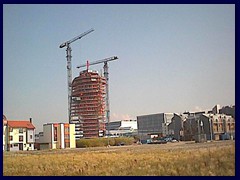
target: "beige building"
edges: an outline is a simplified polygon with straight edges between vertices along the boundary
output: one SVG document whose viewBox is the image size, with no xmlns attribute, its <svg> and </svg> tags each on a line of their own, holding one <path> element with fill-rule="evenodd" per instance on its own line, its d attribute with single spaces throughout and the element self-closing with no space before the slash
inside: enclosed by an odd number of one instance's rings
<svg viewBox="0 0 240 180">
<path fill-rule="evenodd" d="M 74 148 L 76 147 L 75 134 L 75 124 L 63 123 L 48 123 L 43 125 L 43 132 L 40 132 L 37 136 L 36 141 L 36 145 L 35 143 L 36 148 L 41 150 L 44 149 L 59 149 L 70 148 Z"/>
<path fill-rule="evenodd" d="M 3 150 L 8 151 L 30 150 L 34 150 L 35 136 L 35 128 L 33 124 L 32 125 L 32 120 L 31 117 L 29 121 L 23 120 L 9 120 L 3 119 Z"/>
<path fill-rule="evenodd" d="M 206 134 L 208 140 L 218 140 L 231 139 L 235 139 L 235 120 L 233 117 L 223 114 L 203 114 L 200 118 L 200 119 L 203 123 L 203 127 L 202 130 L 204 134 Z"/>
<path fill-rule="evenodd" d="M 195 115 L 191 115 L 185 120 L 183 124 L 184 136 L 183 140 L 189 141 L 194 140 L 196 140 L 196 135 L 206 135 L 206 140 L 218 140 L 235 139 L 235 120 L 233 117 L 223 114 L 203 113 L 204 114 Z"/>
</svg>

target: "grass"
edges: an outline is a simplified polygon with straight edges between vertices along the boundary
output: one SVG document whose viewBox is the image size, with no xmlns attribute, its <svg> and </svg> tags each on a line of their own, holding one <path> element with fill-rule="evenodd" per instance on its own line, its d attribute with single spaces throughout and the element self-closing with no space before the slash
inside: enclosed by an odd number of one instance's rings
<svg viewBox="0 0 240 180">
<path fill-rule="evenodd" d="M 204 176 L 235 176 L 235 147 L 234 143 L 217 145 L 196 144 L 188 145 L 185 143 L 180 146 L 176 142 L 176 145 L 169 144 L 163 145 L 146 145 L 126 146 L 111 148 L 87 148 L 83 150 L 56 150 L 48 151 L 26 152 L 4 152 L 3 173 L 4 176 L 32 176 L 30 175 L 39 176 L 122 176 Z"/>
</svg>

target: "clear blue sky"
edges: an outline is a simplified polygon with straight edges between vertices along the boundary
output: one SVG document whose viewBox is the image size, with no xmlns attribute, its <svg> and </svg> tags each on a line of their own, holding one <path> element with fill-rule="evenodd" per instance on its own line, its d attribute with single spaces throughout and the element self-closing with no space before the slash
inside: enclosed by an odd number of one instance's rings
<svg viewBox="0 0 240 180">
<path fill-rule="evenodd" d="M 59 49 L 60 44 L 86 31 L 93 27 L 95 31 L 72 44 L 72 62 L 73 78 L 79 75 L 79 70 L 75 67 L 87 61 L 93 61 L 109 57 L 114 55 L 118 56 L 120 60 L 109 63 L 110 83 L 110 98 L 111 120 L 119 120 L 125 118 L 135 119 L 139 115 L 163 112 L 179 112 L 210 109 L 216 104 L 223 106 L 235 104 L 235 5 L 166 5 L 162 4 L 146 5 L 65 5 L 3 5 L 3 113 L 10 119 L 27 119 L 31 116 L 38 132 L 42 130 L 42 124 L 49 122 L 67 122 L 68 113 L 66 54 L 65 49 Z M 97 70 L 101 70 L 102 64 L 90 68 Z"/>
</svg>

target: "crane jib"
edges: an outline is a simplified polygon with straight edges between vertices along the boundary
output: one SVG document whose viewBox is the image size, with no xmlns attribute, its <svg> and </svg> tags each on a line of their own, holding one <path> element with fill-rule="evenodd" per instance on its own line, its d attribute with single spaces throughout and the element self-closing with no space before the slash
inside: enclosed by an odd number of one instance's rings
<svg viewBox="0 0 240 180">
<path fill-rule="evenodd" d="M 114 57 L 107 58 L 100 60 L 98 60 L 94 62 L 90 62 L 89 65 L 93 65 L 106 62 L 111 61 L 118 59 L 118 57 L 116 56 L 112 56 Z M 77 66 L 77 68 L 86 67 L 86 64 L 81 64 L 83 65 Z"/>
<path fill-rule="evenodd" d="M 90 33 L 94 31 L 93 27 L 92 29 L 91 29 L 87 31 L 72 39 L 63 43 L 59 46 L 59 48 L 63 48 L 64 47 L 68 45 L 66 44 L 70 44 L 75 41 L 82 38 L 83 37 Z"/>
</svg>

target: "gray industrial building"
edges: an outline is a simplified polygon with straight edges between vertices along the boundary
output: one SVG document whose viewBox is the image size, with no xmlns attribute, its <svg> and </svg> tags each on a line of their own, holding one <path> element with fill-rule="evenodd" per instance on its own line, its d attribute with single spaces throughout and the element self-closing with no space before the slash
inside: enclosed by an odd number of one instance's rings
<svg viewBox="0 0 240 180">
<path fill-rule="evenodd" d="M 137 117 L 138 135 L 141 141 L 144 142 L 149 139 L 152 139 L 157 136 L 160 137 L 168 137 L 170 136 L 178 140 L 182 141 L 186 141 L 205 142 L 208 140 L 218 140 L 235 139 L 235 106 L 226 106 L 220 109 L 220 105 L 216 105 L 210 110 L 194 112 L 184 112 L 183 114 L 171 113 L 161 113 L 138 116 Z"/>
<path fill-rule="evenodd" d="M 138 116 L 137 117 L 138 135 L 141 141 L 146 141 L 146 140 L 151 138 L 151 135 L 155 135 L 164 136 L 162 137 L 169 135 L 168 126 L 171 122 L 172 118 L 174 117 L 174 113 L 157 113 L 159 114 L 154 114 Z"/>
<path fill-rule="evenodd" d="M 171 136 L 175 139 L 179 141 L 179 140 L 183 140 L 183 123 L 187 118 L 188 115 L 184 114 L 180 114 L 174 113 L 174 115 L 172 119 L 172 121 L 168 126 L 168 131 Z"/>
<path fill-rule="evenodd" d="M 235 105 L 231 106 L 225 106 L 220 109 L 219 113 L 221 114 L 225 114 L 231 116 L 235 119 Z"/>
<path fill-rule="evenodd" d="M 183 140 L 186 141 L 191 141 L 195 140 L 195 137 L 198 133 L 197 124 L 201 115 L 200 113 L 198 114 L 192 113 L 191 112 L 183 123 L 183 133 L 184 135 Z"/>
</svg>

